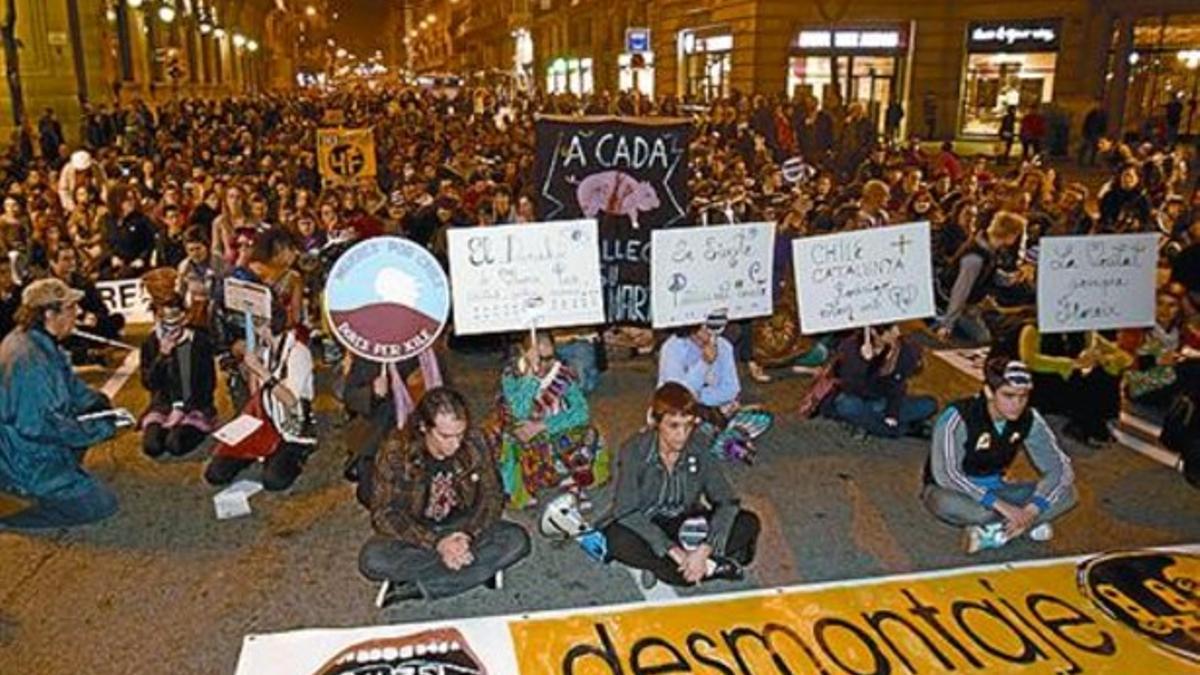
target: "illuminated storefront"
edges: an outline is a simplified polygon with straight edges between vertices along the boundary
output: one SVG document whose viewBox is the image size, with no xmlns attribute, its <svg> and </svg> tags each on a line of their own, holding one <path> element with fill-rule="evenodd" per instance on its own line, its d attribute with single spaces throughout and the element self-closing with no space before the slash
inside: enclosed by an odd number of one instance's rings
<svg viewBox="0 0 1200 675">
<path fill-rule="evenodd" d="M 873 26 L 840 27 L 833 31 L 823 28 L 805 28 L 798 33 L 792 44 L 788 70 L 787 89 L 790 95 L 808 94 L 825 103 L 836 93 L 843 102 L 861 101 L 866 105 L 868 114 L 880 131 L 884 131 L 884 118 L 889 104 L 894 101 L 903 102 L 909 57 L 909 28 L 903 24 Z M 836 66 L 838 88 L 835 92 L 833 72 Z"/>
<path fill-rule="evenodd" d="M 1009 106 L 1015 106 L 1019 117 L 1034 107 L 1052 100 L 1061 38 L 1061 19 L 1042 19 L 987 22 L 973 22 L 968 25 L 966 40 L 967 50 L 963 79 L 958 132 L 965 136 L 994 136 L 998 134 L 1002 117 Z"/>
<path fill-rule="evenodd" d="M 1129 65 L 1129 78 L 1125 105 L 1124 126 L 1127 131 L 1154 134 L 1166 131 L 1169 105 L 1175 105 L 1180 117 L 1178 132 L 1186 136 L 1200 135 L 1200 113 L 1196 112 L 1200 89 L 1200 14 L 1186 15 L 1161 15 L 1138 18 L 1134 24 L 1132 51 L 1126 58 Z M 1107 81 L 1111 84 L 1113 76 L 1112 57 L 1111 53 Z"/>
<path fill-rule="evenodd" d="M 552 62 L 547 71 L 547 92 L 555 93 L 591 94 L 594 90 L 594 79 L 593 60 L 589 58 L 574 58 L 560 57 Z"/>
<path fill-rule="evenodd" d="M 624 92 L 638 91 L 643 95 L 650 98 L 654 97 L 654 54 L 651 48 L 650 30 L 645 28 L 630 28 L 626 30 L 625 51 L 618 55 L 618 90 Z"/>
<path fill-rule="evenodd" d="M 731 29 L 727 25 L 709 28 L 682 30 L 678 36 L 681 68 L 680 73 L 681 90 L 685 95 L 704 101 L 729 96 L 734 41 Z"/>
</svg>

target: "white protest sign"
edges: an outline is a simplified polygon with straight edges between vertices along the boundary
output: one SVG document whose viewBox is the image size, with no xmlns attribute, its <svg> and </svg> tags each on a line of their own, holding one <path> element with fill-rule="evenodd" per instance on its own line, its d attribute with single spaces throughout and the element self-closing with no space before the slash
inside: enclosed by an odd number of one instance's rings
<svg viewBox="0 0 1200 675">
<path fill-rule="evenodd" d="M 733 320 L 770 315 L 773 311 L 773 253 L 775 230 L 773 223 L 750 223 L 718 226 L 658 229 L 652 232 L 651 253 L 651 313 L 655 329 L 702 323 L 713 309 L 726 309 Z"/>
<path fill-rule="evenodd" d="M 1045 237 L 1040 240 L 1037 280 L 1038 329 L 1043 333 L 1153 326 L 1155 322 L 1155 291 L 1158 254 L 1158 233 Z"/>
<path fill-rule="evenodd" d="M 928 221 L 797 239 L 793 243 L 793 259 L 802 333 L 811 334 L 933 316 L 935 312 L 930 241 L 930 227 Z"/>
<path fill-rule="evenodd" d="M 96 287 L 109 311 L 124 316 L 126 324 L 144 324 L 153 323 L 154 319 L 149 296 L 147 295 L 140 279 L 125 279 L 127 280 L 97 281 Z"/>
<path fill-rule="evenodd" d="M 271 317 L 271 306 L 272 302 L 271 291 L 267 286 L 237 279 L 231 278 L 224 281 L 224 304 L 227 309 L 241 313 L 248 313 L 253 317 L 269 321 Z"/>
<path fill-rule="evenodd" d="M 464 335 L 522 330 L 532 327 L 545 328 L 603 323 L 605 319 L 600 267 L 597 223 L 593 219 L 499 226 L 452 229 L 447 232 L 455 333 Z"/>
</svg>

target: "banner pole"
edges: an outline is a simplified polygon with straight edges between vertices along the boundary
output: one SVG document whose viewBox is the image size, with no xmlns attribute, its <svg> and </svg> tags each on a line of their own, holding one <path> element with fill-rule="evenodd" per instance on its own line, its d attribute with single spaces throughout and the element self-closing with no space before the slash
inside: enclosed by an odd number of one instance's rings
<svg viewBox="0 0 1200 675">
<path fill-rule="evenodd" d="M 243 315 L 245 324 L 245 340 L 248 352 L 253 352 L 255 349 L 255 339 L 253 323 L 253 317 L 248 309 L 243 311 Z"/>
</svg>

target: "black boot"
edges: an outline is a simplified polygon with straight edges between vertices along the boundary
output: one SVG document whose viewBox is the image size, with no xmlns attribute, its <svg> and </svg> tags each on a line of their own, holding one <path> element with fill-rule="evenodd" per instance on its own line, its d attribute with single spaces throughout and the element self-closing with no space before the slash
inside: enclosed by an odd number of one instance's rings
<svg viewBox="0 0 1200 675">
<path fill-rule="evenodd" d="M 735 581 L 744 579 L 744 569 L 738 562 L 730 558 L 718 557 L 711 558 L 715 564 L 714 570 L 706 579 L 719 579 Z"/>
<path fill-rule="evenodd" d="M 376 607 L 383 609 L 398 603 L 411 600 L 421 599 L 423 595 L 419 588 L 414 584 L 409 582 L 401 582 L 383 581 L 375 600 Z"/>
</svg>

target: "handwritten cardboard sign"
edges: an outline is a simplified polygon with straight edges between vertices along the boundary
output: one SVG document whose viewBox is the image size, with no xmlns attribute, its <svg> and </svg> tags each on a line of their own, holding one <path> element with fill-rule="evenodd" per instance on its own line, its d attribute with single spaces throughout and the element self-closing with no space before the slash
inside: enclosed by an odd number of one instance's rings
<svg viewBox="0 0 1200 675">
<path fill-rule="evenodd" d="M 272 297 L 270 288 L 264 285 L 232 278 L 228 278 L 224 284 L 224 303 L 226 308 L 236 312 L 247 312 L 253 317 L 265 320 L 271 320 Z"/>
<path fill-rule="evenodd" d="M 1046 237 L 1040 240 L 1037 283 L 1038 328 L 1045 333 L 1152 326 L 1155 321 L 1155 287 L 1158 256 L 1158 233 Z"/>
<path fill-rule="evenodd" d="M 725 308 L 732 320 L 768 315 L 773 311 L 773 255 L 775 228 L 772 222 L 703 227 L 675 228 L 653 231 L 651 253 L 652 316 L 655 329 L 701 323 L 711 310 Z"/>
<path fill-rule="evenodd" d="M 605 323 L 604 298 L 601 282 L 597 223 L 593 219 L 478 228 L 450 229 L 448 237 L 455 333 L 463 335 L 523 330 L 533 326 L 541 328 Z"/>
<path fill-rule="evenodd" d="M 793 241 L 793 258 L 802 334 L 811 334 L 933 316 L 935 312 L 933 286 L 929 222 L 914 223 L 804 238 Z"/>
</svg>

